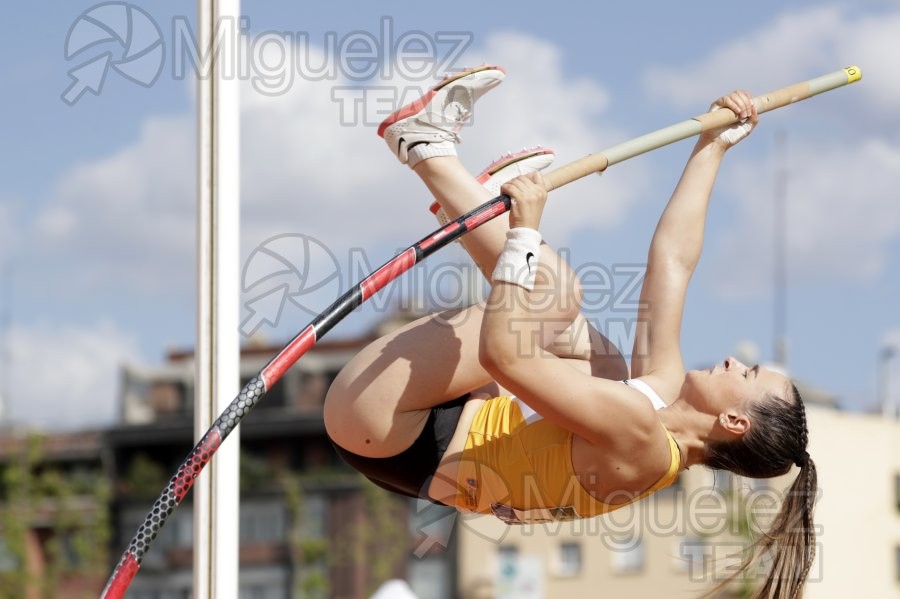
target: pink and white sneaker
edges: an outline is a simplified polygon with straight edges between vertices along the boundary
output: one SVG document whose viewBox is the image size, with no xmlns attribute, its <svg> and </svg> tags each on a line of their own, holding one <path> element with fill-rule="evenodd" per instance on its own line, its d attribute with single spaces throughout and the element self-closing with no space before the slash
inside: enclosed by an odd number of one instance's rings
<svg viewBox="0 0 900 599">
<path fill-rule="evenodd" d="M 446 153 L 434 155 L 455 155 L 453 145 L 460 142 L 459 130 L 470 117 L 476 101 L 485 93 L 499 84 L 505 76 L 505 70 L 496 65 L 487 65 L 448 75 L 433 88 L 420 98 L 397 110 L 383 121 L 378 128 L 378 135 L 384 138 L 388 146 L 402 163 L 407 164 L 409 160 L 408 150 L 421 143 L 434 144 L 444 147 Z"/>
<path fill-rule="evenodd" d="M 524 148 L 520 151 L 507 153 L 493 162 L 476 176 L 476 180 L 495 197 L 499 195 L 501 186 L 508 181 L 518 176 L 543 170 L 551 164 L 555 158 L 553 150 L 539 146 L 532 148 Z M 447 224 L 451 220 L 436 201 L 431 204 L 430 209 L 442 226 Z"/>
</svg>

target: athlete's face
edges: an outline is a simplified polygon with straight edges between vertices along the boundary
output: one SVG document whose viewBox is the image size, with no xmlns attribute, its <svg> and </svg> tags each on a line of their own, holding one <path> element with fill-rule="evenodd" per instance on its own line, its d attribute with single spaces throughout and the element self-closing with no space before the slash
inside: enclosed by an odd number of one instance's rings
<svg viewBox="0 0 900 599">
<path fill-rule="evenodd" d="M 749 367 L 731 356 L 707 370 L 695 370 L 687 373 L 683 395 L 697 410 L 714 415 L 733 413 L 743 414 L 746 403 L 774 397 L 782 401 L 792 402 L 791 382 L 786 376 L 775 371 L 757 366 Z"/>
</svg>

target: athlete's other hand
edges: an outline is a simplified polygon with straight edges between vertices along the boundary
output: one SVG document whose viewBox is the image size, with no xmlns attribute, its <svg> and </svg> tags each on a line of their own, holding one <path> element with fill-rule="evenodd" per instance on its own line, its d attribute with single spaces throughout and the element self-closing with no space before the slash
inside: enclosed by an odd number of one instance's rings
<svg viewBox="0 0 900 599">
<path fill-rule="evenodd" d="M 501 193 L 509 196 L 512 200 L 512 204 L 509 217 L 510 228 L 525 227 L 538 230 L 541 218 L 548 195 L 541 174 L 536 172 L 517 177 L 504 184 L 501 188 Z"/>
<path fill-rule="evenodd" d="M 749 135 L 758 122 L 758 116 L 756 107 L 752 100 L 752 96 L 746 90 L 737 90 L 716 100 L 710 106 L 710 112 L 723 108 L 728 108 L 742 120 L 737 124 L 708 131 L 701 135 L 699 145 L 715 144 L 723 150 L 727 150 Z"/>
</svg>

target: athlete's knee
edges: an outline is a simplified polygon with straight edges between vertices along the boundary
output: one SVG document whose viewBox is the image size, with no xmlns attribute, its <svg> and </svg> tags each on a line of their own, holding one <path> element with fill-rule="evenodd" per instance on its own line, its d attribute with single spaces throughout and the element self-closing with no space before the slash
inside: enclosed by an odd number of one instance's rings
<svg viewBox="0 0 900 599">
<path fill-rule="evenodd" d="M 561 315 L 570 317 L 574 319 L 580 312 L 583 298 L 583 287 L 580 279 L 561 256 L 553 252 L 549 252 L 545 260 L 542 255 L 542 261 L 535 281 L 535 290 L 541 293 L 548 300 L 552 301 L 552 305 L 548 306 Z"/>
<path fill-rule="evenodd" d="M 334 437 L 331 431 L 335 430 L 335 425 L 341 420 L 339 412 L 339 401 L 334 398 L 336 394 L 332 392 L 332 387 L 327 391 L 323 409 L 323 419 L 326 430 L 329 436 L 334 440 Z"/>
<path fill-rule="evenodd" d="M 323 409 L 323 418 L 326 429 L 330 437 L 334 440 L 341 423 L 345 423 L 351 415 L 349 408 L 352 401 L 350 386 L 345 368 L 336 377 L 326 392 Z"/>
<path fill-rule="evenodd" d="M 566 267 L 566 284 L 564 288 L 564 293 L 566 293 L 570 304 L 572 304 L 572 308 L 576 313 L 580 313 L 584 296 L 583 286 L 580 277 L 570 268 Z"/>
</svg>

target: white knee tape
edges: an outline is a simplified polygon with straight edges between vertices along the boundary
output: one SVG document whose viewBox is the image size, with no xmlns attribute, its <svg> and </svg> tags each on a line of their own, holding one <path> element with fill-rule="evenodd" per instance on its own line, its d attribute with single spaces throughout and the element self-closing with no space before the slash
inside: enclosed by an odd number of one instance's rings
<svg viewBox="0 0 900 599">
<path fill-rule="evenodd" d="M 508 231 L 506 241 L 498 260 L 492 276 L 493 282 L 502 281 L 518 285 L 529 291 L 533 290 L 539 257 L 540 247 L 542 238 L 540 233 L 532 228 L 518 227 Z"/>
</svg>

